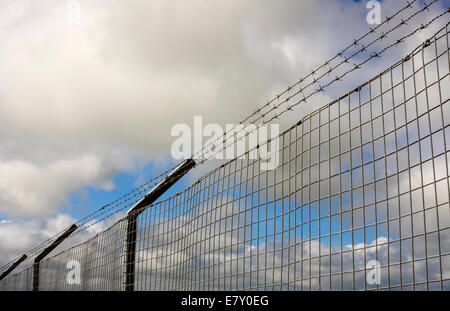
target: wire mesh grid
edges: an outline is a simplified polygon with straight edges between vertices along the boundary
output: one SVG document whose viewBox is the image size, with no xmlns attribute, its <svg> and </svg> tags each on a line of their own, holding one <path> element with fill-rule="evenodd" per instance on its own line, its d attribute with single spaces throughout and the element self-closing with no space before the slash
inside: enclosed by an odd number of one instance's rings
<svg viewBox="0 0 450 311">
<path fill-rule="evenodd" d="M 68 290 L 72 291 L 79 290 L 121 290 L 123 286 L 123 260 L 125 237 L 124 225 L 125 221 L 121 220 L 103 232 L 101 232 L 84 243 L 71 248 L 53 257 L 43 260 L 40 264 L 39 290 Z"/>
<path fill-rule="evenodd" d="M 32 288 L 32 268 L 30 267 L 5 279 L 1 281 L 0 282 L 0 291 L 30 291 Z"/>
<path fill-rule="evenodd" d="M 260 170 L 261 160 L 253 160 L 247 152 L 243 159 L 235 159 L 210 172 L 184 191 L 150 206 L 134 218 L 130 215 L 88 241 L 41 262 L 39 290 L 123 290 L 126 278 L 124 266 L 126 255 L 127 221 L 136 221 L 136 242 L 133 274 L 135 290 L 450 290 L 450 217 L 449 200 L 450 114 L 449 42 L 448 25 L 414 53 L 336 101 L 312 113 L 280 135 L 279 140 L 270 142 L 269 147 L 279 158 L 280 165 L 273 171 Z M 32 281 L 32 268 L 0 281 L 0 290 L 30 290 Z M 68 277 L 72 259 L 80 264 L 81 284 L 72 283 Z M 369 282 L 368 275 L 372 268 L 366 265 L 373 260 L 379 263 L 379 282 Z"/>
<path fill-rule="evenodd" d="M 313 113 L 280 137 L 280 166 L 274 171 L 260 171 L 258 161 L 251 161 L 248 153 L 246 158 L 232 161 L 204 177 L 184 192 L 152 206 L 139 216 L 137 222 L 138 238 L 135 280 L 137 290 L 293 290 L 450 289 L 450 226 L 447 146 L 450 132 L 448 31 L 443 31 L 410 58 L 402 61 L 338 101 Z M 368 271 L 367 263 L 375 259 L 380 265 L 380 284 L 367 282 Z"/>
</svg>

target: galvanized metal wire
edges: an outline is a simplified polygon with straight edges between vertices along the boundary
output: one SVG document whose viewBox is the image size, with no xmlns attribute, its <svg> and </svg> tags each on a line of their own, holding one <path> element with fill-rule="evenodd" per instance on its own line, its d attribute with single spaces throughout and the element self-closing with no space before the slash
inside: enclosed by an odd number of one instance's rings
<svg viewBox="0 0 450 311">
<path fill-rule="evenodd" d="M 393 27 L 385 31 L 368 43 L 364 44 L 363 40 L 373 35 L 382 30 L 382 26 L 387 25 L 400 16 L 401 13 L 412 8 L 417 0 L 413 0 L 401 8 L 392 15 L 387 17 L 384 21 L 357 39 L 324 63 L 311 71 L 311 73 L 299 79 L 299 81 L 290 86 L 284 91 L 280 93 L 254 112 L 246 117 L 241 123 L 243 123 L 254 118 L 251 122 L 257 122 L 262 120 L 263 124 L 269 123 L 276 119 L 296 106 L 306 102 L 311 97 L 316 94 L 321 92 L 326 88 L 339 81 L 344 77 L 354 71 L 361 69 L 364 64 L 388 50 L 399 44 L 416 33 L 426 28 L 436 20 L 447 14 L 448 10 L 440 14 L 424 25 L 423 24 L 411 33 L 397 40 L 383 49 L 371 55 L 370 57 L 351 68 L 322 86 L 318 83 L 324 78 L 327 77 L 338 68 L 347 63 L 353 58 L 366 51 L 371 46 L 387 37 L 392 32 L 404 26 L 411 20 L 420 14 L 428 11 L 431 6 L 437 2 L 437 0 L 433 0 L 428 3 L 424 3 L 418 10 L 399 22 Z M 135 204 L 149 189 L 155 185 L 175 167 L 174 166 L 114 201 L 101 207 L 101 208 L 77 221 L 76 225 L 79 227 L 75 234 L 78 234 L 113 216 L 117 215 Z M 30 250 L 25 254 L 30 258 L 39 253 L 54 241 L 64 230 Z M 304 93 L 308 88 L 317 84 L 318 88 L 306 96 Z M 289 93 L 295 86 L 301 86 L 295 93 L 283 99 L 284 95 Z M 303 94 L 303 98 L 295 104 L 288 105 L 294 98 Z M 0 271 L 6 270 L 17 258 L 1 267 Z M 347 56 L 346 53 L 356 46 L 361 46 L 353 53 Z M 341 57 L 342 61 L 331 67 L 332 62 Z M 311 82 L 302 86 L 302 83 L 307 81 L 308 78 L 312 78 Z M 319 76 L 320 71 L 326 68 L 327 66 L 331 66 Z M 205 146 L 198 152 L 202 152 L 211 146 Z M 206 162 L 209 158 L 205 158 L 201 160 L 200 164 Z M 219 148 L 211 156 L 223 150 Z M 264 111 L 266 107 L 271 107 L 266 111 Z M 252 134 L 247 131 L 246 136 Z M 282 110 L 276 114 L 277 109 Z M 272 115 L 271 119 L 265 117 Z M 276 105 L 273 103 L 279 101 Z"/>
<path fill-rule="evenodd" d="M 208 173 L 187 189 L 167 199 L 151 205 L 136 217 L 125 218 L 86 242 L 41 262 L 40 290 L 123 290 L 125 277 L 124 270 L 126 222 L 133 218 L 137 223 L 136 263 L 134 272 L 135 290 L 450 290 L 450 208 L 449 204 L 450 122 L 449 24 L 402 60 L 339 99 L 311 113 L 279 136 L 279 168 L 269 171 L 260 170 L 261 160 L 252 160 L 247 152 L 244 159 L 235 159 Z M 32 270 L 27 269 L 0 282 L 0 290 L 30 290 Z M 80 284 L 70 284 L 67 279 L 70 259 L 80 262 Z M 377 260 L 380 266 L 380 283 L 368 283 L 367 262 Z"/>
</svg>

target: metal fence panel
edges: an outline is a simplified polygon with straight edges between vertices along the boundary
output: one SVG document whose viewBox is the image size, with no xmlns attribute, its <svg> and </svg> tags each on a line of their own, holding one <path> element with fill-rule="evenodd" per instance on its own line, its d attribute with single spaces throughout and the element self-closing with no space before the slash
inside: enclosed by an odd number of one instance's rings
<svg viewBox="0 0 450 311">
<path fill-rule="evenodd" d="M 135 283 L 136 290 L 440 290 L 450 290 L 450 213 L 449 204 L 450 108 L 449 41 L 447 27 L 431 40 L 406 58 L 336 101 L 310 114 L 280 136 L 279 165 L 275 170 L 265 171 L 260 169 L 261 160 L 251 160 L 248 152 L 243 159 L 235 159 L 208 173 L 183 192 L 150 206 L 137 217 Z M 42 262 L 40 290 L 123 290 L 126 218 L 88 241 Z M 1 281 L 1 290 L 30 289 L 30 269 Z M 67 285 L 67 262 L 72 259 L 80 261 L 82 269 L 81 285 Z M 370 282 L 373 268 L 370 263 L 379 264 L 379 282 Z"/>
<path fill-rule="evenodd" d="M 245 159 L 234 160 L 208 174 L 180 195 L 150 206 L 138 219 L 138 262 L 136 276 L 138 290 L 301 290 L 450 289 L 450 228 L 448 166 L 450 108 L 449 93 L 448 31 L 442 31 L 429 46 L 415 51 L 412 57 L 396 64 L 352 93 L 304 118 L 301 123 L 280 136 L 280 166 L 271 172 L 259 170 L 260 161 L 251 161 L 247 153 Z M 367 280 L 371 267 L 366 266 L 375 259 L 380 266 L 380 282 L 372 284 Z"/>
<path fill-rule="evenodd" d="M 39 289 L 43 291 L 48 290 L 64 290 L 69 291 L 92 290 L 121 290 L 123 282 L 123 260 L 125 235 L 124 220 L 120 220 L 107 230 L 98 234 L 84 243 L 73 247 L 57 255 L 41 261 L 40 271 Z M 79 268 L 77 276 L 68 272 L 74 271 Z M 78 277 L 79 281 L 74 277 Z"/>
</svg>

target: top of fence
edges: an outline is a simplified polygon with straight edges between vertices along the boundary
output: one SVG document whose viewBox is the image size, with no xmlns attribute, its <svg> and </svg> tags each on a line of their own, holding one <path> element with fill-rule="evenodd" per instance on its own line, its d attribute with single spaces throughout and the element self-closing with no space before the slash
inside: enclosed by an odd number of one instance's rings
<svg viewBox="0 0 450 311">
<path fill-rule="evenodd" d="M 362 88 L 386 73 L 410 59 L 427 47 L 436 40 L 448 34 L 448 23 L 430 38 L 416 48 L 410 53 L 385 70 L 376 75 L 375 76 L 339 98 L 306 115 L 301 120 L 284 131 L 280 136 L 282 136 L 300 125 L 303 121 L 308 119 L 319 113 L 325 109 L 356 92 L 359 92 Z M 395 47 L 405 39 L 415 34 L 419 31 L 425 28 L 436 20 L 449 12 L 449 9 L 429 21 L 428 23 L 417 28 L 412 32 L 406 35 L 377 53 L 372 55 L 358 65 L 346 72 L 340 77 L 344 77 L 348 73 L 358 69 L 357 67 L 364 64 L 390 48 Z M 214 174 L 219 170 L 237 159 L 233 159 L 212 170 L 200 177 L 192 184 L 184 190 L 170 197 L 152 204 L 147 207 L 148 209 L 173 199 L 193 189 L 197 185 L 203 181 L 208 177 Z M 313 91 L 308 97 L 303 96 L 303 98 L 295 104 L 288 106 L 282 113 L 290 111 L 292 107 L 306 101 L 307 98 L 313 94 L 321 91 L 321 88 L 331 85 L 336 80 L 332 80 L 329 84 L 322 86 L 317 90 Z M 107 214 L 105 218 L 99 219 L 93 223 L 89 223 L 90 218 L 88 216 L 79 221 L 85 224 L 84 231 L 87 226 L 95 224 L 112 215 Z M 143 191 L 134 194 L 133 199 L 123 206 L 126 208 L 133 206 L 143 192 Z M 433 1 L 430 3 L 425 5 L 425 9 L 419 10 L 416 14 L 425 10 L 430 5 L 437 1 Z M 249 153 L 259 148 L 255 148 L 245 152 L 244 156 L 248 157 Z M 278 114 L 265 122 L 270 122 L 276 119 L 281 114 Z M 107 213 L 110 205 L 106 205 L 101 212 Z M 125 219 L 121 219 L 109 228 L 111 228 Z M 58 255 L 63 253 L 78 246 L 75 246 L 65 251 L 58 253 Z M 102 233 L 99 233 L 88 240 L 92 240 Z M 264 144 L 268 144 L 272 141 L 268 139 Z M 168 172 L 167 171 L 157 177 L 159 178 Z M 404 9 L 410 7 L 410 3 L 403 8 Z M 118 205 L 124 202 L 118 201 Z M 124 208 L 122 208 L 118 211 L 122 211 Z M 337 76 L 336 81 L 340 78 Z M 373 33 L 372 29 L 369 33 Z M 381 37 L 386 34 L 383 34 L 379 38 Z M 291 86 L 287 89 L 290 90 Z M 283 95 L 287 90 L 282 93 Z"/>
<path fill-rule="evenodd" d="M 449 22 L 430 38 L 425 41 L 404 57 L 393 64 L 388 68 L 382 71 L 357 87 L 325 105 L 310 113 L 305 116 L 299 121 L 281 133 L 280 137 L 296 128 L 305 121 L 320 113 L 324 110 L 346 98 L 353 94 L 358 92 L 366 86 L 377 79 L 381 76 L 391 71 L 396 67 L 409 60 L 419 53 L 425 48 L 437 40 L 448 34 L 448 29 L 450 22 Z M 240 159 L 234 159 L 228 161 L 225 163 L 206 173 L 185 189 L 169 197 L 151 204 L 145 208 L 148 209 L 158 205 L 161 205 L 176 198 L 193 189 L 204 180 L 229 164 Z M 100 234 L 109 230 L 126 219 L 126 217 L 119 220 L 104 231 L 96 234 L 87 241 L 95 240 Z M 79 246 L 78 244 L 66 250 L 60 252 L 54 256 L 58 256 Z M 250 152 L 258 148 L 254 148 L 245 152 L 246 158 Z M 266 143 L 264 144 L 270 143 L 270 138 Z M 402 82 L 397 83 L 394 87 Z"/>
</svg>

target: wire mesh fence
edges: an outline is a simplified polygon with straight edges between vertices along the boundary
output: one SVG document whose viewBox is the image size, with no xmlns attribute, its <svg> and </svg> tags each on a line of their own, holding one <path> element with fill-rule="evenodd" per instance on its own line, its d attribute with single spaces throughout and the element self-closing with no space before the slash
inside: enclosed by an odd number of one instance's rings
<svg viewBox="0 0 450 311">
<path fill-rule="evenodd" d="M 449 42 L 448 25 L 410 55 L 346 95 L 307 116 L 268 144 L 281 163 L 276 169 L 268 171 L 260 170 L 261 160 L 254 160 L 248 151 L 242 158 L 230 161 L 200 178 L 190 187 L 174 196 L 151 205 L 135 217 L 128 216 L 86 242 L 41 262 L 39 290 L 123 290 L 125 285 L 126 231 L 128 221 L 136 221 L 135 265 L 132 271 L 135 290 L 450 290 L 450 210 L 449 206 L 450 110 Z M 32 268 L 0 281 L 0 290 L 31 290 Z M 68 272 L 79 269 L 79 283 Z M 375 266 L 377 273 L 374 281 L 371 274 Z"/>
<path fill-rule="evenodd" d="M 85 242 L 55 256 L 42 261 L 40 265 L 40 269 L 39 290 L 121 290 L 123 283 L 123 258 L 125 239 L 124 220 L 120 220 L 106 231 L 102 232 Z M 68 272 L 71 269 L 79 269 L 79 277 L 82 282 L 77 282 L 76 278 L 71 278 Z"/>
</svg>

